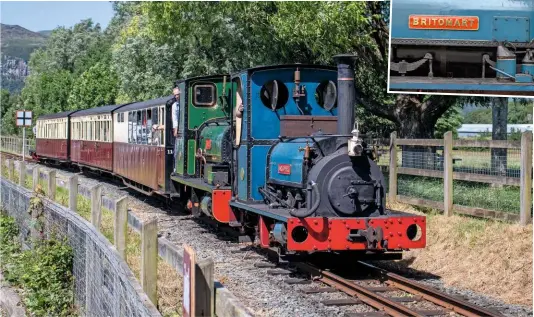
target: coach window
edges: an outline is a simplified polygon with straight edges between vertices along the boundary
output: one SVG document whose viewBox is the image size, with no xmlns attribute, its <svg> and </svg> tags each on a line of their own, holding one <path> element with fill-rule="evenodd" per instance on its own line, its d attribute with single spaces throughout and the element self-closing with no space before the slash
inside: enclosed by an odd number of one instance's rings
<svg viewBox="0 0 534 317">
<path fill-rule="evenodd" d="M 132 143 L 136 144 L 137 142 L 137 130 L 138 126 L 137 123 L 138 117 L 137 119 L 138 113 L 138 111 L 134 111 L 132 114 Z"/>
<path fill-rule="evenodd" d="M 151 125 L 147 128 L 151 130 L 152 140 L 151 144 L 154 145 L 159 145 L 160 140 L 159 119 L 158 107 L 153 107 L 151 111 L 152 118 L 151 123 Z"/>
<path fill-rule="evenodd" d="M 147 123 L 147 111 L 148 110 L 144 109 L 142 110 L 141 111 L 141 144 L 147 144 L 147 133 L 146 129 Z"/>
<path fill-rule="evenodd" d="M 131 139 L 130 143 L 136 143 L 136 113 L 135 111 L 131 111 L 129 114 L 130 119 L 131 135 Z"/>
<path fill-rule="evenodd" d="M 128 115 L 129 125 L 129 141 L 130 143 L 134 143 L 134 112 L 130 111 Z"/>
<path fill-rule="evenodd" d="M 193 100 L 193 105 L 201 107 L 213 107 L 216 103 L 216 86 L 211 83 L 206 83 L 204 84 L 197 84 L 193 86 L 194 95 Z"/>
</svg>

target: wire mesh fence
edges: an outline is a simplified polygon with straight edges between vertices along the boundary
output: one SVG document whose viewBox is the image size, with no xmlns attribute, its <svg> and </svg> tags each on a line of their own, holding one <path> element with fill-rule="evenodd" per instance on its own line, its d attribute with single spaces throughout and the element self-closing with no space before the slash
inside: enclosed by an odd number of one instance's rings
<svg viewBox="0 0 534 317">
<path fill-rule="evenodd" d="M 492 149 L 484 148 L 477 150 L 461 147 L 453 149 L 454 172 L 458 172 L 485 175 L 504 176 L 518 178 L 520 177 L 520 165 L 521 167 L 520 156 L 521 152 L 520 149 L 504 149 L 500 148 Z"/>
<path fill-rule="evenodd" d="M 0 149 L 5 152 L 21 155 L 23 148 L 22 138 L 16 137 L 6 137 L 4 136 L 0 138 Z M 26 145 L 24 150 L 25 156 L 29 156 L 30 150 L 35 147 L 35 143 L 33 139 L 26 139 L 25 141 Z"/>
<path fill-rule="evenodd" d="M 397 194 L 402 201 L 440 209 L 454 210 L 456 212 L 517 221 L 521 219 L 521 223 L 529 222 L 532 214 L 531 198 L 532 194 L 532 167 L 527 163 L 531 161 L 531 133 L 525 133 L 522 137 L 522 141 L 462 140 L 452 140 L 452 138 L 420 140 L 398 139 L 392 136 L 395 147 L 390 149 L 390 153 L 395 153 L 397 158 L 390 160 L 388 170 L 395 169 L 392 180 L 397 187 Z M 445 197 L 448 190 L 450 195 Z"/>
<path fill-rule="evenodd" d="M 81 217 L 59 204 L 43 199 L 41 217 L 35 217 L 35 212 L 29 213 L 30 199 L 34 194 L 28 190 L 2 179 L 1 184 L 1 207 L 11 216 L 15 218 L 21 232 L 20 239 L 24 246 L 31 247 L 31 237 L 52 238 L 65 239 L 72 249 L 74 254 L 73 268 L 75 303 L 81 315 L 89 316 L 160 316 L 159 312 L 155 309 L 129 269 L 114 250 L 113 245 L 103 236 L 90 227 Z"/>
</svg>

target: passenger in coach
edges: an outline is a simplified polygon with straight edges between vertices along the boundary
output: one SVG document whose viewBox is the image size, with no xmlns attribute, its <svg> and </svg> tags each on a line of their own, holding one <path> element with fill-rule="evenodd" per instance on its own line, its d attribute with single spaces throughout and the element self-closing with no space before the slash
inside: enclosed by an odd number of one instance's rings
<svg viewBox="0 0 534 317">
<path fill-rule="evenodd" d="M 177 147 L 178 141 L 177 143 L 178 131 L 179 116 L 180 106 L 180 90 L 177 86 L 173 90 L 174 99 L 175 99 L 173 104 L 172 105 L 171 109 L 172 117 L 172 124 L 174 140 L 174 162 L 173 166 L 175 167 L 173 169 L 176 173 L 176 159 Z"/>
</svg>

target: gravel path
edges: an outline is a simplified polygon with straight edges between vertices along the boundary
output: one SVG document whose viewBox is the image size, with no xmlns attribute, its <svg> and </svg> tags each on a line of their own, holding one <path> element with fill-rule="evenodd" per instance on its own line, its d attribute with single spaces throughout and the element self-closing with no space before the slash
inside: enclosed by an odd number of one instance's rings
<svg viewBox="0 0 534 317">
<path fill-rule="evenodd" d="M 219 238 L 202 224 L 196 221 L 189 215 L 174 213 L 163 201 L 152 198 L 108 182 L 101 182 L 104 187 L 102 193 L 109 197 L 118 198 L 129 194 L 128 207 L 142 220 L 157 217 L 160 234 L 164 236 L 179 247 L 186 243 L 194 248 L 200 258 L 211 257 L 215 264 L 215 277 L 223 284 L 247 307 L 257 316 L 278 316 L 282 317 L 305 316 L 344 316 L 346 312 L 367 312 L 373 310 L 363 305 L 348 307 L 325 306 L 319 302 L 328 299 L 348 298 L 343 293 L 330 293 L 304 294 L 301 290 L 305 288 L 316 287 L 316 283 L 310 285 L 288 284 L 283 281 L 292 276 L 267 274 L 268 269 L 255 267 L 256 263 L 265 262 L 265 257 L 257 253 L 252 246 L 228 241 Z M 508 305 L 474 292 L 446 287 L 439 280 L 427 279 L 422 282 L 451 294 L 463 296 L 474 303 L 490 308 L 497 309 L 508 316 L 532 316 L 532 308 L 515 305 Z M 99 183 L 98 179 L 79 175 L 79 182 L 85 186 L 92 186 Z M 68 176 L 73 173 L 60 170 L 57 176 Z"/>
<path fill-rule="evenodd" d="M 522 317 L 533 316 L 533 311 L 532 307 L 517 305 L 506 304 L 501 301 L 489 297 L 469 290 L 465 290 L 452 287 L 446 287 L 440 279 L 424 279 L 423 280 L 419 280 L 419 282 L 438 289 L 448 294 L 462 297 L 466 299 L 470 302 L 487 308 L 496 310 L 509 317 Z"/>
</svg>

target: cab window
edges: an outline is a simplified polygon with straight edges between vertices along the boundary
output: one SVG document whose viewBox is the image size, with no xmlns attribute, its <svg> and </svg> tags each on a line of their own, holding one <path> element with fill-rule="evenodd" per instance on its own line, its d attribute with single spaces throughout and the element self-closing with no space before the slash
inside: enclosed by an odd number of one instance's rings
<svg viewBox="0 0 534 317">
<path fill-rule="evenodd" d="M 216 103 L 216 86 L 211 83 L 204 83 L 202 84 L 197 84 L 193 85 L 193 105 L 201 107 L 213 107 Z"/>
</svg>

